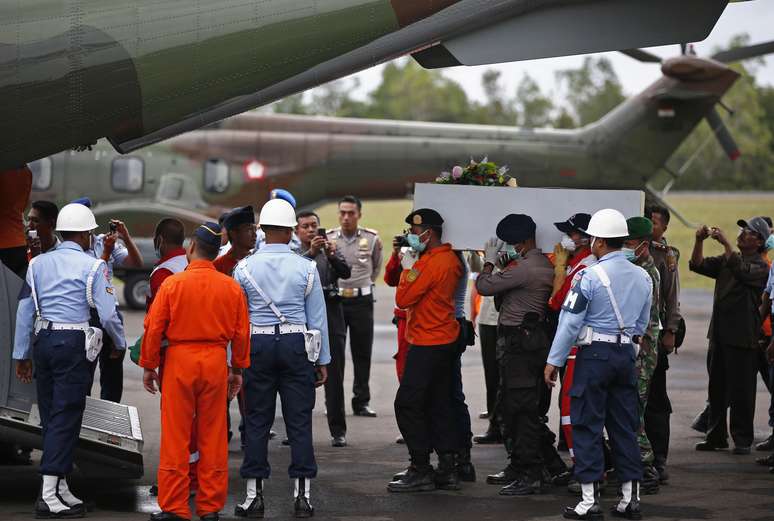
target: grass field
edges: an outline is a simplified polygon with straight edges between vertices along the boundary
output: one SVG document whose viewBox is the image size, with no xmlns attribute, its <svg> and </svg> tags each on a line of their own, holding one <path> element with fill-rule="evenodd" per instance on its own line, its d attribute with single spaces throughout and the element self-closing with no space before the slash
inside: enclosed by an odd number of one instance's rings
<svg viewBox="0 0 774 521">
<path fill-rule="evenodd" d="M 774 193 L 709 193 L 675 193 L 668 198 L 669 203 L 679 210 L 688 220 L 695 223 L 718 227 L 725 231 L 729 238 L 735 237 L 737 232 L 736 221 L 740 218 L 747 218 L 757 215 L 767 215 L 774 216 Z M 386 260 L 389 256 L 392 237 L 407 227 L 402 220 L 411 210 L 413 203 L 409 200 L 394 200 L 390 201 L 364 201 L 362 226 L 377 229 L 385 245 L 384 255 Z M 673 216 L 667 235 L 669 242 L 681 251 L 680 272 L 682 286 L 688 288 L 713 288 L 713 281 L 688 271 L 688 262 L 693 246 L 695 229 L 686 226 Z M 336 204 L 328 204 L 318 209 L 322 225 L 329 229 L 337 226 Z M 705 255 L 716 255 L 722 253 L 722 249 L 715 241 L 707 240 L 705 244 Z M 568 215 L 573 210 L 568 209 Z"/>
</svg>

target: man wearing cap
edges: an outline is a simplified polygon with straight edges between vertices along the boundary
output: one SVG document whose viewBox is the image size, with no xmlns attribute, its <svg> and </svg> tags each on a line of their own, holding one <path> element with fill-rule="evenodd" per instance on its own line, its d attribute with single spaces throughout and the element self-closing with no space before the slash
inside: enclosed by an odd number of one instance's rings
<svg viewBox="0 0 774 521">
<path fill-rule="evenodd" d="M 161 406 L 161 442 L 158 475 L 158 503 L 163 511 L 150 515 L 151 521 L 174 521 L 192 518 L 189 503 L 189 448 L 194 422 L 197 434 L 196 446 L 199 453 L 196 475 L 198 483 L 195 499 L 197 516 L 206 521 L 217 521 L 226 499 L 228 482 L 228 459 L 226 413 L 227 398 L 233 398 L 242 385 L 242 370 L 250 364 L 249 323 L 246 303 L 240 287 L 233 279 L 216 271 L 212 262 L 216 258 L 220 245 L 221 228 L 217 223 L 208 222 L 196 228 L 187 251 L 189 263 L 185 270 L 167 278 L 157 294 L 145 320 L 145 332 L 139 365 L 145 369 L 143 380 L 145 389 L 155 395 L 160 377 L 156 370 L 160 364 L 162 340 L 169 342 L 164 354 L 164 369 Z M 231 369 L 226 365 L 226 347 L 231 343 Z"/>
<path fill-rule="evenodd" d="M 87 347 L 92 361 L 96 356 L 100 344 L 99 337 L 111 337 L 117 350 L 125 350 L 124 330 L 115 305 L 114 291 L 106 274 L 107 268 L 104 261 L 95 259 L 84 252 L 91 244 L 92 232 L 97 226 L 92 212 L 83 205 L 70 204 L 62 208 L 57 218 L 57 229 L 63 240 L 58 247 L 31 260 L 17 310 L 13 357 L 16 362 L 16 375 L 23 382 L 32 382 L 34 364 L 38 406 L 43 434 L 43 454 L 41 460 L 42 488 L 35 510 L 36 517 L 80 517 L 85 513 L 84 503 L 70 492 L 66 480 L 73 467 L 73 453 L 78 440 L 86 399 L 91 383 L 91 361 L 87 356 Z M 91 307 L 96 309 L 102 331 L 98 332 L 88 325 Z"/>
<path fill-rule="evenodd" d="M 639 350 L 636 362 L 638 395 L 639 399 L 639 423 L 638 438 L 644 473 L 642 484 L 642 492 L 646 494 L 656 494 L 659 490 L 659 474 L 654 466 L 654 451 L 646 432 L 646 419 L 645 415 L 652 379 L 658 360 L 658 339 L 661 331 L 660 310 L 660 274 L 650 253 L 650 245 L 653 229 L 652 223 L 649 218 L 636 216 L 627 220 L 629 235 L 622 250 L 629 261 L 646 270 L 652 281 L 652 298 L 649 323 L 639 345 Z"/>
<path fill-rule="evenodd" d="M 405 222 L 411 226 L 406 242 L 419 257 L 411 268 L 402 272 L 395 298 L 396 305 L 407 312 L 406 337 L 409 347 L 405 368 L 394 402 L 397 423 L 408 449 L 411 463 L 407 470 L 387 485 L 390 492 L 415 492 L 436 489 L 459 489 L 454 453 L 459 447 L 459 435 L 452 406 L 453 378 L 459 350 L 458 341 L 460 326 L 455 317 L 455 293 L 464 269 L 460 260 L 452 250 L 450 244 L 442 242 L 443 219 L 437 211 L 430 209 L 419 209 L 408 215 Z M 434 449 L 438 455 L 437 473 L 430 464 L 430 454 Z"/>
<path fill-rule="evenodd" d="M 236 208 L 227 214 L 224 220 L 224 225 L 230 246 L 230 249 L 224 254 L 218 257 L 213 263 L 216 269 L 220 272 L 230 276 L 237 263 L 251 252 L 257 240 L 257 236 L 254 211 L 252 206 L 246 206 L 244 207 Z"/>
<path fill-rule="evenodd" d="M 294 481 L 294 513 L 295 517 L 310 517 L 315 513 L 310 501 L 311 480 L 317 475 L 312 436 L 312 412 L 315 402 L 315 388 L 324 384 L 327 378 L 326 366 L 331 360 L 324 298 L 316 262 L 292 252 L 288 244 L 297 222 L 294 209 L 287 201 L 278 198 L 268 201 L 260 211 L 259 223 L 265 234 L 266 244 L 252 255 L 240 261 L 234 271 L 234 277 L 247 296 L 251 326 L 251 364 L 245 373 L 245 426 L 247 442 L 240 474 L 246 481 L 246 499 L 236 507 L 235 514 L 241 517 L 263 517 L 264 510 L 263 483 L 271 476 L 267 453 L 270 429 L 275 419 L 276 397 L 280 395 L 291 454 L 291 463 L 288 470 L 290 478 Z"/>
<path fill-rule="evenodd" d="M 531 217 L 523 214 L 510 214 L 499 222 L 496 230 L 497 238 L 490 239 L 485 246 L 485 267 L 476 280 L 476 290 L 483 296 L 496 295 L 500 310 L 498 328 L 498 357 L 500 361 L 500 412 L 506 436 L 513 439 L 510 468 L 519 470 L 518 477 L 500 491 L 501 495 L 526 495 L 540 492 L 543 466 L 541 447 L 540 403 L 543 392 L 542 373 L 550 342 L 545 319 L 553 278 L 553 266 L 535 245 L 536 224 Z M 494 267 L 502 254 L 504 268 L 495 274 Z"/>
<path fill-rule="evenodd" d="M 356 196 L 348 195 L 339 200 L 338 209 L 340 226 L 328 232 L 328 239 L 340 251 L 351 268 L 351 275 L 349 279 L 340 281 L 339 288 L 346 326 L 349 330 L 351 353 L 354 373 L 352 405 L 355 416 L 376 417 L 376 412 L 370 408 L 370 372 L 373 344 L 374 312 L 373 285 L 380 271 L 382 259 L 382 244 L 376 230 L 359 227 L 358 222 L 362 215 L 362 203 Z"/>
<path fill-rule="evenodd" d="M 563 303 L 557 331 L 553 341 L 544 372 L 546 384 L 554 387 L 558 374 L 558 369 L 564 365 L 571 347 L 576 344 L 579 348 L 575 364 L 573 382 L 570 391 L 576 478 L 581 485 L 582 499 L 575 507 L 567 507 L 563 514 L 566 519 L 601 519 L 603 515 L 599 503 L 599 484 L 604 474 L 604 463 L 602 433 L 606 429 L 611 441 L 618 479 L 621 484 L 621 498 L 611 511 L 614 516 L 640 519 L 639 484 L 642 478 L 642 465 L 636 435 L 638 427 L 638 403 L 635 366 L 636 345 L 647 330 L 651 308 L 652 280 L 645 270 L 629 262 L 621 250 L 625 239 L 629 234 L 625 217 L 614 209 L 604 209 L 593 214 L 586 232 L 591 238 L 591 251 L 600 261 L 576 275 L 572 286 Z"/>
<path fill-rule="evenodd" d="M 291 205 L 294 210 L 297 206 L 296 198 L 286 189 L 272 189 L 269 195 L 269 200 L 273 200 L 277 199 L 286 201 Z M 294 231 L 288 244 L 289 244 L 291 251 L 300 253 L 301 245 L 299 238 Z M 260 249 L 265 243 L 265 234 L 262 229 L 258 229 L 256 237 L 255 248 L 256 251 Z"/>
<path fill-rule="evenodd" d="M 730 405 L 730 428 L 735 447 L 734 454 L 749 454 L 754 438 L 754 419 L 758 362 L 758 339 L 762 323 L 758 307 L 768 277 L 768 265 L 761 255 L 771 230 L 763 217 L 754 217 L 746 221 L 739 220 L 740 231 L 736 243 L 738 251 L 734 251 L 730 242 L 720 228 L 709 228 L 703 225 L 697 230 L 693 251 L 688 268 L 697 273 L 715 279 L 713 311 L 708 334 L 709 344 L 709 414 L 708 429 L 705 440 L 696 445 L 696 450 L 709 451 L 728 447 L 728 432 L 726 423 L 727 409 Z M 724 248 L 723 254 L 713 257 L 703 257 L 703 243 L 709 236 Z"/>
</svg>

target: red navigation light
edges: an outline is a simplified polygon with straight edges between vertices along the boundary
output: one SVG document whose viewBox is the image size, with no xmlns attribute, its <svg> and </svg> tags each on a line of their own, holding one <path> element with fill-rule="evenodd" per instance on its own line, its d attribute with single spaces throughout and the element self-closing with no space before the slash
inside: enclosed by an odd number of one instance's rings
<svg viewBox="0 0 774 521">
<path fill-rule="evenodd" d="M 243 166 L 243 170 L 246 181 L 253 181 L 260 180 L 264 178 L 266 172 L 266 168 L 260 161 L 253 159 L 253 160 L 245 162 Z"/>
</svg>

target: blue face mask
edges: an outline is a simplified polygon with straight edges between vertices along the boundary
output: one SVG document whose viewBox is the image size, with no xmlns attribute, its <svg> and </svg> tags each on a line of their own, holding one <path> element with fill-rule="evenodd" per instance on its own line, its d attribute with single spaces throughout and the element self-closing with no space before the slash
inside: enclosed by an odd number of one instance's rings
<svg viewBox="0 0 774 521">
<path fill-rule="evenodd" d="M 620 250 L 624 253 L 624 254 L 627 260 L 633 263 L 637 260 L 637 255 L 636 257 L 635 249 L 629 248 L 625 248 L 625 247 Z"/>
<path fill-rule="evenodd" d="M 768 250 L 774 249 L 774 235 L 769 235 L 765 243 L 765 247 L 767 251 Z"/>
<path fill-rule="evenodd" d="M 426 248 L 427 244 L 421 241 L 420 237 L 426 233 L 425 231 L 421 234 L 412 234 L 414 233 L 407 234 L 406 239 L 408 244 L 410 248 L 419 253 L 423 252 Z"/>
<path fill-rule="evenodd" d="M 506 256 L 507 254 L 508 261 L 514 261 L 519 259 L 522 257 L 521 253 L 517 251 L 513 245 L 506 245 L 505 252 Z"/>
</svg>

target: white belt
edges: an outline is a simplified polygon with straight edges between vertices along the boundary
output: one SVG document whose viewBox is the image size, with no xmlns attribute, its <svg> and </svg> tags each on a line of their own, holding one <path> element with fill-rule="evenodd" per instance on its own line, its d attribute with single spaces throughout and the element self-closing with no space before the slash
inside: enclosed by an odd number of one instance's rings
<svg viewBox="0 0 774 521">
<path fill-rule="evenodd" d="M 359 288 L 338 288 L 338 295 L 344 298 L 354 298 L 360 296 L 366 296 L 372 294 L 372 289 L 373 288 L 370 286 Z"/>
<path fill-rule="evenodd" d="M 251 323 L 251 335 L 273 335 L 278 333 L 281 334 L 305 333 L 307 330 L 305 325 L 289 324 L 279 324 L 267 326 L 258 326 Z"/>
<path fill-rule="evenodd" d="M 616 344 L 620 343 L 624 344 L 629 343 L 633 343 L 630 337 L 626 335 L 616 335 L 606 334 L 594 332 L 592 335 L 592 342 L 597 342 L 612 343 Z"/>
<path fill-rule="evenodd" d="M 90 328 L 88 322 L 78 323 L 57 323 L 42 319 L 37 321 L 36 325 L 36 329 L 39 330 L 47 329 L 54 330 L 73 330 L 86 331 Z"/>
</svg>

